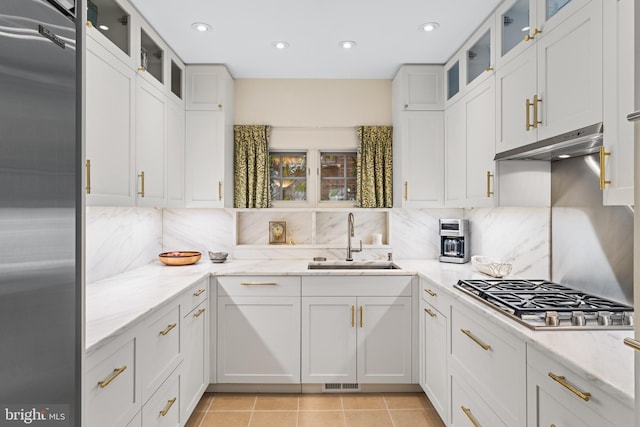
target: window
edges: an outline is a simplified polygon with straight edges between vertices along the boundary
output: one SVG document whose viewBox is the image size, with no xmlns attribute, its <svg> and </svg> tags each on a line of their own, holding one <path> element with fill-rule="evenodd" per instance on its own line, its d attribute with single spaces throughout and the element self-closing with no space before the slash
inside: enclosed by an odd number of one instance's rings
<svg viewBox="0 0 640 427">
<path fill-rule="evenodd" d="M 270 152 L 269 158 L 271 194 L 272 201 L 307 201 L 307 156 L 305 152 Z"/>
<path fill-rule="evenodd" d="M 320 155 L 320 201 L 356 201 L 356 181 L 357 153 L 353 152 L 322 152 Z"/>
</svg>

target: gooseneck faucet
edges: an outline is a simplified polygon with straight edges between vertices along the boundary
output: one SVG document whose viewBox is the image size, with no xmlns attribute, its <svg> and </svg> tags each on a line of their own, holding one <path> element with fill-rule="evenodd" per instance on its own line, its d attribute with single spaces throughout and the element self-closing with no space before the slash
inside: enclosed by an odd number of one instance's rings
<svg viewBox="0 0 640 427">
<path fill-rule="evenodd" d="M 354 252 L 362 252 L 362 240 L 360 240 L 359 249 L 352 249 L 351 238 L 354 237 L 355 229 L 355 221 L 353 213 L 348 213 L 348 222 L 347 245 L 347 252 L 346 261 L 353 261 L 352 254 Z"/>
</svg>

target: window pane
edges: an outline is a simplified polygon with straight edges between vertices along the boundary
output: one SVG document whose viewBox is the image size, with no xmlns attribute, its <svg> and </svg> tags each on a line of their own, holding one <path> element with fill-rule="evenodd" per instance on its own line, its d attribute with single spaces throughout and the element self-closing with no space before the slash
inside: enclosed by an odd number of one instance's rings
<svg viewBox="0 0 640 427">
<path fill-rule="evenodd" d="M 283 170 L 283 176 L 287 176 L 306 177 L 306 156 L 292 155 L 282 156 Z"/>
<path fill-rule="evenodd" d="M 307 169 L 306 162 L 306 154 L 300 153 L 283 153 L 271 152 L 269 157 L 271 185 L 271 197 L 273 201 L 304 201 L 307 199 L 306 190 L 306 173 Z"/>
<path fill-rule="evenodd" d="M 356 169 L 357 153 L 353 152 L 347 152 L 345 153 L 321 153 L 321 159 L 320 163 L 321 169 L 320 200 L 327 201 L 334 201 L 355 200 L 356 192 Z"/>
</svg>

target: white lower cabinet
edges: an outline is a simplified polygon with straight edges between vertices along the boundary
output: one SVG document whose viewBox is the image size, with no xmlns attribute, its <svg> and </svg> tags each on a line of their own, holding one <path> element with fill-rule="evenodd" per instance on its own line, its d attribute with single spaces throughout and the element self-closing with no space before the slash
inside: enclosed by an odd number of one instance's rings
<svg viewBox="0 0 640 427">
<path fill-rule="evenodd" d="M 528 427 L 539 427 L 554 426 L 561 427 L 608 427 L 633 426 L 634 417 L 633 408 L 625 406 L 609 395 L 597 385 L 595 379 L 576 372 L 571 368 L 552 359 L 530 345 L 527 350 L 527 367 Z"/>
<path fill-rule="evenodd" d="M 384 383 L 407 384 L 412 383 L 412 319 L 411 276 L 312 276 L 303 278 L 302 319 L 302 383 L 345 383 L 380 384 Z"/>
<path fill-rule="evenodd" d="M 447 368 L 447 346 L 449 329 L 447 316 L 423 299 L 420 300 L 420 385 L 442 419 L 447 420 L 447 410 L 449 403 Z"/>
<path fill-rule="evenodd" d="M 451 393 L 452 397 L 451 414 L 451 426 L 460 427 L 460 426 L 475 427 L 508 427 L 509 425 L 499 418 L 492 408 L 490 403 L 484 400 L 482 394 L 476 391 L 461 378 L 457 375 L 451 375 Z M 520 426 L 525 426 L 525 424 L 512 424 L 513 427 Z"/>
<path fill-rule="evenodd" d="M 218 278 L 217 323 L 217 383 L 300 383 L 300 278 L 292 276 L 229 276 Z"/>
<path fill-rule="evenodd" d="M 142 410 L 142 427 L 177 427 L 182 425 L 180 414 L 181 399 L 180 394 L 180 375 L 179 370 L 177 368 L 154 394 L 144 406 Z"/>
<path fill-rule="evenodd" d="M 184 421 L 193 412 L 209 383 L 209 377 L 208 373 L 209 367 L 208 352 L 209 338 L 209 322 L 208 301 L 206 300 L 182 317 L 181 327 L 182 345 L 181 350 L 184 356 L 182 367 L 183 374 L 180 382 L 182 403 L 180 409 Z"/>
</svg>

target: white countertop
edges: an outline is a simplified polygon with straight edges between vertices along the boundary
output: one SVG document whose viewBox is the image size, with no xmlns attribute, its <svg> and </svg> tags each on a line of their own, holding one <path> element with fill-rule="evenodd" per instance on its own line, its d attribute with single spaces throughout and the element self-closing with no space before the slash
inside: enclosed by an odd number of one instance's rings
<svg viewBox="0 0 640 427">
<path fill-rule="evenodd" d="M 155 262 L 138 269 L 86 285 L 86 328 L 85 347 L 88 354 L 101 347 L 125 331 L 134 323 L 157 311 L 191 285 L 208 275 L 393 275 L 419 274 L 429 279 L 446 291 L 449 296 L 462 302 L 497 325 L 517 335 L 528 344 L 536 347 L 561 363 L 568 364 L 594 382 L 606 392 L 628 406 L 633 408 L 634 388 L 634 374 L 633 351 L 622 344 L 624 338 L 633 336 L 633 331 L 533 331 L 453 288 L 459 279 L 487 278 L 488 276 L 475 272 L 469 264 L 447 264 L 432 260 L 398 260 L 394 261 L 403 270 L 307 270 L 308 260 L 231 260 L 221 264 L 215 264 L 203 259 L 199 263 L 189 266 L 171 267 Z"/>
</svg>

